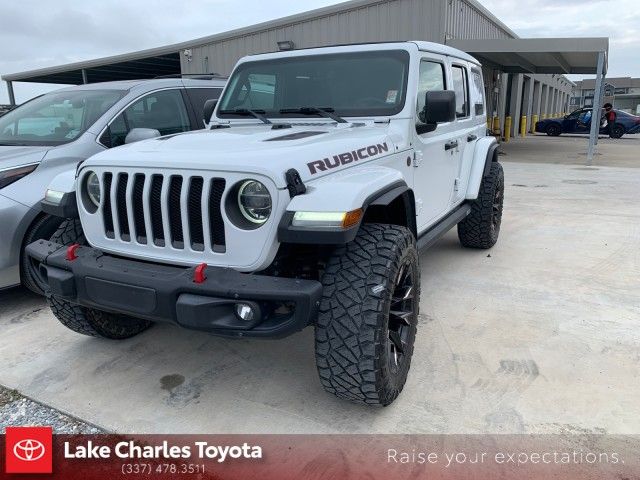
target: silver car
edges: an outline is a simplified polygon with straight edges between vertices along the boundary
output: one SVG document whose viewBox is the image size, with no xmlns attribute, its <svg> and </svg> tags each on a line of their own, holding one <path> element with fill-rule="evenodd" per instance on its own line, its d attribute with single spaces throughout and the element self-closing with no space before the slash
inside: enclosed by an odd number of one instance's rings
<svg viewBox="0 0 640 480">
<path fill-rule="evenodd" d="M 0 289 L 22 284 L 37 293 L 43 293 L 44 285 L 37 268 L 23 252 L 24 247 L 35 240 L 51 237 L 62 221 L 41 211 L 40 202 L 48 185 L 55 176 L 76 167 L 80 162 L 101 151 L 135 141 L 160 135 L 168 135 L 203 128 L 205 124 L 203 113 L 206 100 L 219 98 L 225 79 L 215 78 L 199 79 L 165 78 L 161 79 L 111 82 L 76 86 L 52 92 L 34 99 L 0 117 Z"/>
</svg>

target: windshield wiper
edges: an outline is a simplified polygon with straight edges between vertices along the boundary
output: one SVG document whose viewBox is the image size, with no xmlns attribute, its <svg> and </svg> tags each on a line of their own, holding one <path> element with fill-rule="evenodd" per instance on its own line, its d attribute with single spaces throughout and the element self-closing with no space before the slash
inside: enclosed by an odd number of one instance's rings
<svg viewBox="0 0 640 480">
<path fill-rule="evenodd" d="M 278 112 L 281 114 L 292 114 L 299 113 L 305 115 L 312 115 L 316 114 L 326 118 L 332 119 L 338 123 L 349 123 L 348 121 L 333 112 L 335 112 L 335 109 L 331 107 L 326 107 L 322 108 L 318 107 L 301 107 L 299 108 L 282 109 Z"/>
<path fill-rule="evenodd" d="M 222 110 L 218 113 L 223 114 L 232 114 L 241 115 L 248 116 L 246 115 L 252 116 L 266 124 L 272 125 L 272 122 L 264 115 L 265 111 L 263 110 L 239 109 L 234 109 L 230 110 Z"/>
</svg>

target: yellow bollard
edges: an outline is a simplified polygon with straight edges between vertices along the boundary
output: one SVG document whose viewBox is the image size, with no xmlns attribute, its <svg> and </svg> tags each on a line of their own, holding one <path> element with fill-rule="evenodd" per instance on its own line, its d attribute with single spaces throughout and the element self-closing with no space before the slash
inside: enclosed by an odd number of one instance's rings
<svg viewBox="0 0 640 480">
<path fill-rule="evenodd" d="M 505 142 L 509 142 L 511 136 L 511 132 L 512 122 L 511 116 L 507 116 L 505 119 L 505 125 L 504 140 Z"/>
<path fill-rule="evenodd" d="M 545 113 L 543 113 L 541 118 L 544 120 L 547 119 L 547 114 Z"/>
<path fill-rule="evenodd" d="M 520 128 L 520 136 L 522 137 L 526 137 L 527 127 L 527 117 L 528 116 L 524 115 L 522 117 L 521 115 Z"/>
<path fill-rule="evenodd" d="M 493 119 L 493 129 L 492 129 L 494 134 L 499 135 L 500 131 L 500 120 L 499 116 L 494 116 Z"/>
<path fill-rule="evenodd" d="M 536 124 L 539 120 L 539 118 L 537 114 L 534 114 L 532 118 L 531 131 L 532 135 L 533 134 L 536 132 Z"/>
<path fill-rule="evenodd" d="M 487 116 L 487 122 L 486 120 L 487 129 L 490 130 L 491 130 L 492 124 L 492 120 L 491 118 Z"/>
</svg>

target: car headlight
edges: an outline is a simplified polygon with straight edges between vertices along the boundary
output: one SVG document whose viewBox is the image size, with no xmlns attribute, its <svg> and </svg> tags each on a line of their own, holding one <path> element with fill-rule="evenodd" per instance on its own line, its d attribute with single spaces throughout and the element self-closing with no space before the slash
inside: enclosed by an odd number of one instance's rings
<svg viewBox="0 0 640 480">
<path fill-rule="evenodd" d="M 33 164 L 29 165 L 11 168 L 4 170 L 0 171 L 0 189 L 8 186 L 18 180 L 24 177 L 35 170 L 39 164 Z"/>
<path fill-rule="evenodd" d="M 243 217 L 254 224 L 261 225 L 267 221 L 272 211 L 272 200 L 269 192 L 265 185 L 258 181 L 254 180 L 246 180 L 239 186 L 237 196 L 239 209 Z"/>
<path fill-rule="evenodd" d="M 100 207 L 101 196 L 101 192 L 99 178 L 95 172 L 90 172 L 85 178 L 86 191 L 87 195 L 90 200 L 96 207 Z"/>
</svg>

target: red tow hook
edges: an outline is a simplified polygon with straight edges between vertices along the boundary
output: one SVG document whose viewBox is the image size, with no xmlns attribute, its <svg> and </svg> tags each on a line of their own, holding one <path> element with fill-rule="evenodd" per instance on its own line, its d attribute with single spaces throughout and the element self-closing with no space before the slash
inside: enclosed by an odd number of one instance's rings
<svg viewBox="0 0 640 480">
<path fill-rule="evenodd" d="M 193 282 L 197 284 L 202 284 L 207 278 L 205 274 L 205 271 L 208 265 L 206 263 L 202 263 L 195 268 Z"/>
<path fill-rule="evenodd" d="M 67 248 L 66 255 L 66 260 L 69 261 L 73 261 L 77 259 L 78 258 L 76 252 L 77 250 L 80 246 L 80 244 L 73 244 Z"/>
</svg>

